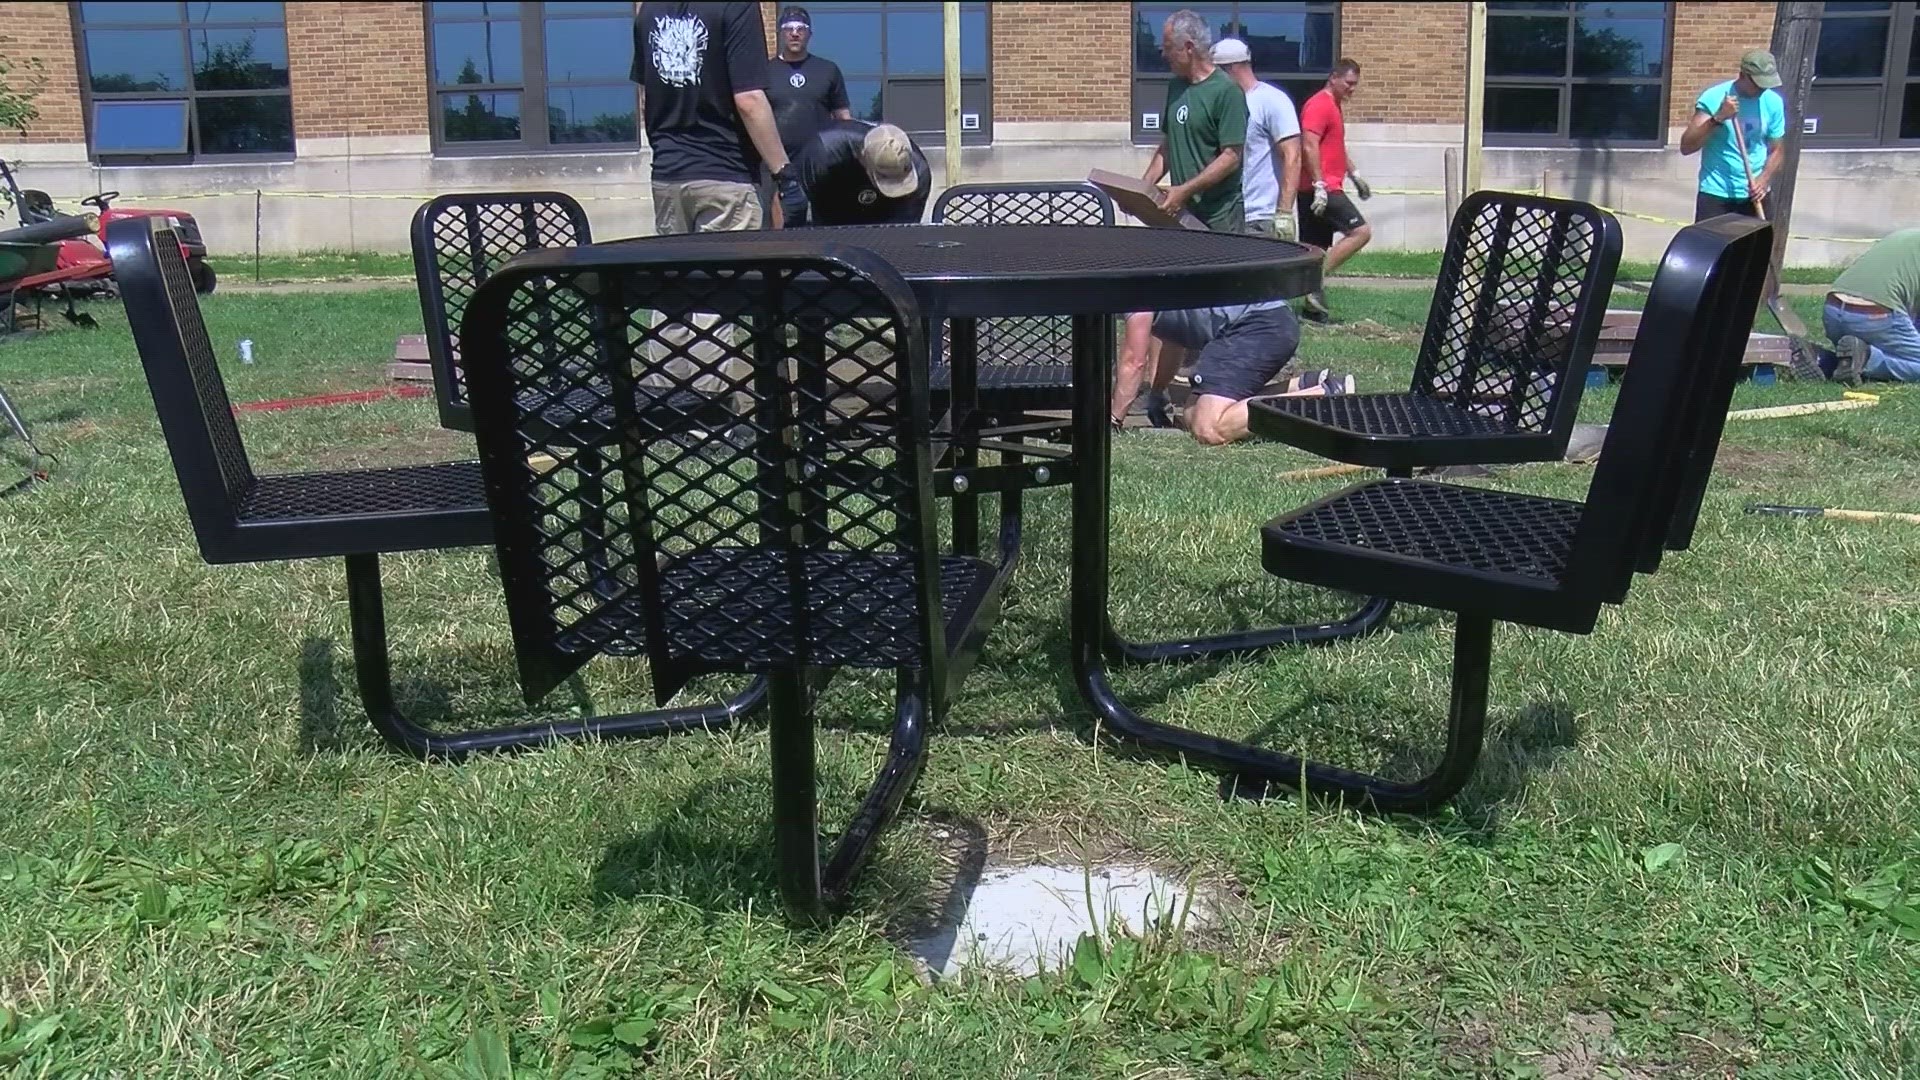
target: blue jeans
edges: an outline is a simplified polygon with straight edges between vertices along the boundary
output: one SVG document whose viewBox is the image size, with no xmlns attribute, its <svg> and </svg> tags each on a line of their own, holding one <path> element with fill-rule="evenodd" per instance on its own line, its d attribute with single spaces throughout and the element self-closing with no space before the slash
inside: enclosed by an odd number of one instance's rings
<svg viewBox="0 0 1920 1080">
<path fill-rule="evenodd" d="M 1829 299 L 1823 311 L 1824 328 L 1830 340 L 1837 342 L 1841 336 L 1856 336 L 1870 345 L 1870 356 L 1861 377 L 1877 380 L 1904 382 L 1920 382 L 1920 332 L 1909 313 L 1897 311 L 1875 314 L 1849 310 Z"/>
</svg>

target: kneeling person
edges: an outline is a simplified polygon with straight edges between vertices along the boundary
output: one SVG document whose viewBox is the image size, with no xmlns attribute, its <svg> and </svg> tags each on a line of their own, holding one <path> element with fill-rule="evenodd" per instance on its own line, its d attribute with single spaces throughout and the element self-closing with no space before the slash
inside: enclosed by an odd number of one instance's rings
<svg viewBox="0 0 1920 1080">
<path fill-rule="evenodd" d="M 827 226 L 842 225 L 915 223 L 921 220 L 931 189 L 931 171 L 923 154 L 900 127 L 889 124 L 876 125 L 858 119 L 830 122 L 801 151 L 795 166 L 812 212 L 812 224 Z"/>
<path fill-rule="evenodd" d="M 1246 305 L 1132 314 L 1127 319 L 1121 366 L 1145 366 L 1150 336 L 1162 341 L 1161 360 L 1164 369 L 1177 369 L 1191 350 L 1199 353 L 1190 375 L 1191 403 L 1185 413 L 1186 427 L 1195 440 L 1204 445 L 1223 445 L 1248 437 L 1248 399 L 1258 396 L 1291 363 L 1300 341 L 1300 328 L 1292 309 L 1283 299 Z M 1302 380 L 1302 387 L 1284 396 L 1334 394 L 1352 391 L 1352 377 L 1327 378 L 1323 372 L 1317 378 Z"/>
</svg>

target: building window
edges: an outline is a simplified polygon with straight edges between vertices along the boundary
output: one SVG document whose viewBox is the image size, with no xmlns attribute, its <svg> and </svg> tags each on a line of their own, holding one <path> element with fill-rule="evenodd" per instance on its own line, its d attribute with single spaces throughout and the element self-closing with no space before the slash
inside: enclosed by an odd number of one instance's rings
<svg viewBox="0 0 1920 1080">
<path fill-rule="evenodd" d="M 1215 38 L 1239 37 L 1249 45 L 1257 78 L 1283 88 L 1298 107 L 1324 84 L 1338 55 L 1338 3 L 1244 2 L 1240 3 L 1134 4 L 1133 131 L 1137 142 L 1156 143 L 1160 140 L 1160 123 L 1171 73 L 1160 50 L 1165 19 L 1185 6 L 1207 21 Z"/>
<path fill-rule="evenodd" d="M 1855 146 L 1888 145 L 1920 141 L 1920 5 L 1912 2 L 1830 2 L 1825 5 L 1815 63 L 1815 72 L 1807 109 L 1806 132 L 1808 145 Z"/>
<path fill-rule="evenodd" d="M 276 2 L 82 2 L 73 4 L 86 126 L 92 156 L 104 164 L 161 163 L 258 156 L 289 156 L 295 151 L 283 4 Z"/>
<path fill-rule="evenodd" d="M 1496 2 L 1488 4 L 1484 129 L 1492 145 L 1534 145 L 1557 142 L 1658 145 L 1665 141 L 1670 8 L 1665 2 L 1566 3 Z"/>
<path fill-rule="evenodd" d="M 638 147 L 638 92 L 630 77 L 634 8 L 630 0 L 599 2 L 436 2 L 427 4 L 429 65 L 432 88 L 431 124 L 435 147 L 447 152 L 558 151 Z"/>
<path fill-rule="evenodd" d="M 845 79 L 852 112 L 856 118 L 898 125 L 923 144 L 943 141 L 945 128 L 944 65 L 944 17 L 940 3 L 881 2 L 877 3 L 817 3 L 807 5 L 814 29 L 809 51 L 839 65 Z M 992 128 L 988 4 L 967 2 L 961 6 L 961 92 L 962 142 L 971 145 L 990 143 Z"/>
</svg>

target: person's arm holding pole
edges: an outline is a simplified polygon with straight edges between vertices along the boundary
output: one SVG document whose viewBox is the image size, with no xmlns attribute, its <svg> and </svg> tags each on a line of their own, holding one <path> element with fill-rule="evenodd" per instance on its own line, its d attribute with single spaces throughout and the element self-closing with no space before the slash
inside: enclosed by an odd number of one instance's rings
<svg viewBox="0 0 1920 1080">
<path fill-rule="evenodd" d="M 1730 89 L 1713 113 L 1697 108 L 1682 135 L 1680 145 L 1682 156 L 1688 156 L 1697 153 L 1702 149 L 1716 127 L 1737 115 L 1738 109 L 1737 96 Z"/>
</svg>

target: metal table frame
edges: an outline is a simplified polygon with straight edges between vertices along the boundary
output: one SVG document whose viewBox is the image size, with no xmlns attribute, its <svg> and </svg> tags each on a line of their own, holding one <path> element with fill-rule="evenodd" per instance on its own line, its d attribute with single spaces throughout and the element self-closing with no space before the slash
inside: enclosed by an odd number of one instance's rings
<svg viewBox="0 0 1920 1080">
<path fill-rule="evenodd" d="M 1163 642 L 1133 643 L 1114 634 L 1108 610 L 1111 431 L 1107 418 L 1117 344 L 1115 318 L 1125 312 L 1203 307 L 1299 296 L 1320 288 L 1321 254 L 1316 248 L 1250 236 L 1107 227 L 896 225 L 812 229 L 792 232 L 698 234 L 671 240 L 726 243 L 753 236 L 772 244 L 804 234 L 870 249 L 898 269 L 919 299 L 930 339 L 943 319 L 951 323 L 953 376 L 950 407 L 936 461 L 943 495 L 951 499 L 955 553 L 977 555 L 980 544 L 978 499 L 985 494 L 1001 494 L 1000 575 L 1010 574 L 1018 560 L 1021 529 L 1020 490 L 1072 483 L 1071 660 L 1075 684 L 1103 731 L 1203 766 L 1256 779 L 1298 783 L 1302 760 L 1146 719 L 1121 700 L 1107 680 L 1107 663 L 1188 660 L 1341 640 L 1367 634 L 1382 624 L 1392 604 L 1372 598 L 1346 619 Z M 1077 401 L 1070 422 L 996 427 L 979 412 L 976 378 L 978 318 L 1063 314 L 1073 319 L 1073 380 Z M 1064 427 L 1071 435 L 1067 446 L 1008 441 L 1020 437 L 1041 438 Z M 982 450 L 1008 455 L 1000 466 L 979 466 Z M 1040 258 L 994 246 L 1015 244 L 1015 236 Z"/>
</svg>

